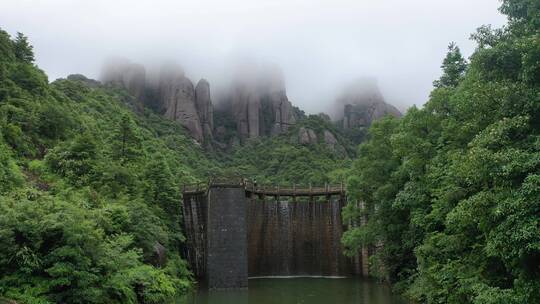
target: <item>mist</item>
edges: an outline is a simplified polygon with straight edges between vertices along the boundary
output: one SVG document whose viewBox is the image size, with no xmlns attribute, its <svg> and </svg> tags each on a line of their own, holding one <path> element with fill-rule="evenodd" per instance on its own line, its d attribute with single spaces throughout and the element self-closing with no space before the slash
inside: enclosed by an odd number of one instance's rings
<svg viewBox="0 0 540 304">
<path fill-rule="evenodd" d="M 385 100 L 403 111 L 412 104 L 421 105 L 426 102 L 434 80 L 440 76 L 440 65 L 449 42 L 456 41 L 465 56 L 470 55 L 476 46 L 468 37 L 480 25 L 491 24 L 498 28 L 507 20 L 496 10 L 501 3 L 496 0 L 435 0 L 324 1 L 320 0 L 258 1 L 239 0 L 227 1 L 208 0 L 198 1 L 146 0 L 138 1 L 9 0 L 0 2 L 0 27 L 13 35 L 18 31 L 27 35 L 34 46 L 37 64 L 48 74 L 51 81 L 77 72 L 98 80 L 103 65 L 109 58 L 119 56 L 147 66 L 156 66 L 165 60 L 176 62 L 183 68 L 187 77 L 195 82 L 202 78 L 208 79 L 213 95 L 217 96 L 231 81 L 242 66 L 277 66 L 283 75 L 288 97 L 292 103 L 309 113 L 329 111 L 342 89 L 358 79 L 371 79 L 376 81 Z"/>
</svg>

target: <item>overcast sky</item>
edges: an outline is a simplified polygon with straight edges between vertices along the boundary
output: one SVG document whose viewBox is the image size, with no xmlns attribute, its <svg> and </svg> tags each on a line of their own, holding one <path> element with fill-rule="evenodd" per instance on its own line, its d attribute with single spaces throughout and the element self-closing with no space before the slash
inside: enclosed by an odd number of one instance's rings
<svg viewBox="0 0 540 304">
<path fill-rule="evenodd" d="M 233 65 L 246 60 L 279 65 L 283 70 L 289 98 L 294 104 L 312 113 L 325 110 L 334 100 L 338 90 L 357 78 L 375 77 L 387 101 L 403 109 L 413 104 L 420 105 L 425 102 L 432 87 L 432 81 L 440 76 L 440 65 L 450 41 L 456 41 L 466 56 L 471 54 L 476 44 L 467 38 L 481 24 L 503 25 L 506 21 L 497 9 L 501 3 L 497 0 L 284 0 L 272 1 L 238 0 L 227 1 L 223 0 L 90 0 L 1 0 L 0 5 L 0 27 L 13 35 L 18 31 L 25 33 L 34 45 L 38 65 L 48 73 L 50 81 L 74 73 L 81 73 L 98 79 L 102 63 L 111 56 L 124 56 L 135 62 L 147 63 L 172 58 L 182 65 L 188 77 L 195 81 L 202 77 L 207 78 L 213 88 L 224 84 Z"/>
</svg>

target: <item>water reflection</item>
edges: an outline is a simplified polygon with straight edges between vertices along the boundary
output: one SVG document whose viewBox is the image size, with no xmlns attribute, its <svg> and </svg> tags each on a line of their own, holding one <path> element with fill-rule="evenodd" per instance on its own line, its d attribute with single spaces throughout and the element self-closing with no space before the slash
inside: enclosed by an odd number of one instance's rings
<svg viewBox="0 0 540 304">
<path fill-rule="evenodd" d="M 250 279 L 248 290 L 232 291 L 214 291 L 210 292 L 202 290 L 194 294 L 179 299 L 178 303 L 183 304 L 297 304 L 304 303 L 319 304 L 407 304 L 405 300 L 391 293 L 389 287 L 368 280 L 352 279 L 298 278 L 290 279 Z"/>
</svg>

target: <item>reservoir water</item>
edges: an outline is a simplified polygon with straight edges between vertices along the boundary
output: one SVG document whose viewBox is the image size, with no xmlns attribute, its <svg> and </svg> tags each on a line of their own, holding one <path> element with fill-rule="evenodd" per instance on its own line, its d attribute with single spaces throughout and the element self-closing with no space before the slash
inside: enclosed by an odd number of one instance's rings
<svg viewBox="0 0 540 304">
<path fill-rule="evenodd" d="M 337 279 L 323 278 L 262 278 L 249 280 L 249 289 L 237 291 L 210 291 L 200 290 L 179 299 L 177 303 L 182 304 L 297 304 L 303 303 L 310 304 L 407 304 L 407 301 L 391 292 L 388 286 L 370 280 L 351 278 L 341 278 Z"/>
</svg>

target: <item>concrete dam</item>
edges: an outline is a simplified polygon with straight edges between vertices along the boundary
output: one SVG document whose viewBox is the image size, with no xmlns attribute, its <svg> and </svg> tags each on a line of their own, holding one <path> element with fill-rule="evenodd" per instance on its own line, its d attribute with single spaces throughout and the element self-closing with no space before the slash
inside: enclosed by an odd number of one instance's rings
<svg viewBox="0 0 540 304">
<path fill-rule="evenodd" d="M 183 210 L 186 245 L 183 253 L 198 280 L 206 282 L 210 289 L 242 288 L 247 287 L 248 279 L 258 277 L 319 276 L 340 277 L 362 274 L 367 261 L 359 256 L 352 258 L 344 256 L 340 239 L 347 226 L 341 219 L 341 209 L 346 205 L 346 192 L 343 186 L 326 186 L 318 188 L 285 188 L 260 186 L 242 181 L 211 182 L 207 185 L 199 185 L 183 188 Z"/>
</svg>

